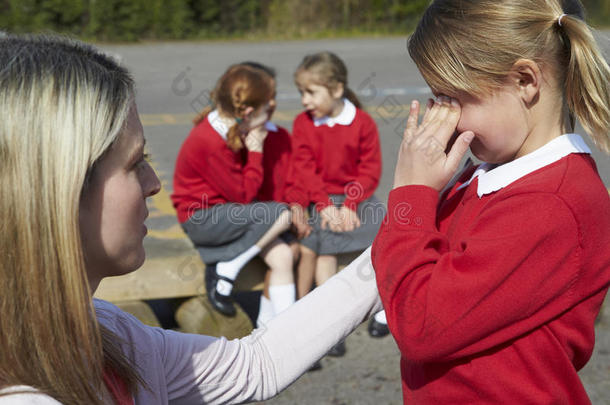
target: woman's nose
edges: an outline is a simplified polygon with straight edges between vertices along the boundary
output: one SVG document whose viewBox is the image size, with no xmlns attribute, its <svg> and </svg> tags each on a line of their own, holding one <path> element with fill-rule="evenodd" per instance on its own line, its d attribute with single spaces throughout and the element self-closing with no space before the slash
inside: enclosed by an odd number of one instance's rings
<svg viewBox="0 0 610 405">
<path fill-rule="evenodd" d="M 150 175 L 149 173 L 149 178 L 146 185 L 145 193 L 146 197 L 150 197 L 155 195 L 158 194 L 161 189 L 161 182 L 153 168 L 149 165 Z"/>
</svg>

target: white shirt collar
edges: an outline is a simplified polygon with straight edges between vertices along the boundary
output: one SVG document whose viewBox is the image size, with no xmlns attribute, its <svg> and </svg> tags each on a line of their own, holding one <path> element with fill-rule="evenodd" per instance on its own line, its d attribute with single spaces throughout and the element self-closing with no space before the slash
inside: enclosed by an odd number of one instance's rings
<svg viewBox="0 0 610 405">
<path fill-rule="evenodd" d="M 346 125 L 344 126 L 350 125 L 353 121 L 356 115 L 356 108 L 354 104 L 344 97 L 343 99 L 344 106 L 341 112 L 335 117 L 331 117 L 327 116 L 319 118 L 314 118 L 314 124 L 317 128 L 322 125 L 326 125 L 332 128 L 335 124 Z"/>
<path fill-rule="evenodd" d="M 209 113 L 207 117 L 208 121 L 215 131 L 226 141 L 228 132 L 229 131 L 229 127 L 225 121 L 219 116 L 218 110 L 214 110 Z"/>
<path fill-rule="evenodd" d="M 539 169 L 551 164 L 572 153 L 583 153 L 590 154 L 591 152 L 589 148 L 581 137 L 576 134 L 566 134 L 552 140 L 540 148 L 526 155 L 507 163 L 497 166 L 492 164 L 486 163 L 479 166 L 469 181 L 461 185 L 458 189 L 468 186 L 474 179 L 478 177 L 478 182 L 477 193 L 480 198 L 484 195 L 497 191 L 509 185 L 515 181 Z"/>
<path fill-rule="evenodd" d="M 227 124 L 228 123 L 219 116 L 218 110 L 214 110 L 209 113 L 207 117 L 208 121 L 215 131 L 226 141 L 228 132 L 230 128 Z M 268 120 L 265 124 L 266 129 L 271 132 L 278 132 L 278 127 L 272 122 Z"/>
</svg>

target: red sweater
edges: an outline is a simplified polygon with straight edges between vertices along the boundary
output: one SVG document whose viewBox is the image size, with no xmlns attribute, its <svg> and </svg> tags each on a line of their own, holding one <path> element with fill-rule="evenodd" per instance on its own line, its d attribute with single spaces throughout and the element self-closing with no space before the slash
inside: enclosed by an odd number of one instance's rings
<svg viewBox="0 0 610 405">
<path fill-rule="evenodd" d="M 458 192 L 457 188 L 475 171 L 470 169 L 439 203 L 439 192 L 424 186 L 406 186 L 390 191 L 387 216 L 373 245 L 372 258 L 380 294 L 387 314 L 388 324 L 401 352 L 401 371 L 405 404 L 585 404 L 590 402 L 577 374 L 590 358 L 594 344 L 594 322 L 610 283 L 610 206 L 608 192 L 599 178 L 593 161 L 588 155 L 570 154 L 480 198 L 477 194 L 478 179 Z"/>
<path fill-rule="evenodd" d="M 226 142 L 212 126 L 206 118 L 193 128 L 183 144 L 178 155 L 174 175 L 172 201 L 177 213 L 179 222 L 186 222 L 196 210 L 207 208 L 217 204 L 231 202 L 247 204 L 256 199 L 284 201 L 286 182 L 285 176 L 290 170 L 284 166 L 289 165 L 290 147 L 290 136 L 285 129 L 279 128 L 277 132 L 269 132 L 263 148 L 263 154 L 256 152 L 249 152 L 245 149 L 235 153 L 229 149 Z"/>
<path fill-rule="evenodd" d="M 263 145 L 263 161 L 264 175 L 262 184 L 256 197 L 260 201 L 268 201 L 289 202 L 286 196 L 288 189 L 295 186 L 294 182 L 290 179 L 291 169 L 291 137 L 287 130 L 281 127 L 277 127 L 277 131 L 270 131 Z"/>
<path fill-rule="evenodd" d="M 293 124 L 294 175 L 299 179 L 299 185 L 307 192 L 290 196 L 291 200 L 305 206 L 314 203 L 319 211 L 331 204 L 328 194 L 344 194 L 348 196 L 343 205 L 356 211 L 358 204 L 373 195 L 381 177 L 381 152 L 377 127 L 372 118 L 364 111 L 357 109 L 355 118 L 350 125 L 335 125 L 331 127 L 324 125 L 316 127 L 310 115 L 306 112 L 299 114 Z"/>
</svg>

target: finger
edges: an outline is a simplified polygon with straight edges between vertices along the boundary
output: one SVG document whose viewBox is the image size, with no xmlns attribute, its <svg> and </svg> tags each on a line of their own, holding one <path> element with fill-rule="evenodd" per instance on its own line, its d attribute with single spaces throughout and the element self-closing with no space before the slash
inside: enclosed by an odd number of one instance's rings
<svg viewBox="0 0 610 405">
<path fill-rule="evenodd" d="M 419 103 L 417 100 L 413 100 L 411 103 L 409 114 L 407 121 L 405 130 L 403 135 L 403 139 L 408 143 L 410 143 L 417 129 L 419 110 Z"/>
<path fill-rule="evenodd" d="M 352 231 L 357 228 L 358 228 L 358 224 L 360 221 L 358 219 L 358 214 L 357 216 L 355 212 L 352 217 L 351 223 L 352 227 Z"/>
<path fill-rule="evenodd" d="M 451 99 L 447 98 L 443 104 L 445 107 L 445 112 L 441 127 L 438 134 L 438 138 L 444 145 L 448 145 L 452 138 L 455 133 L 461 114 L 461 108 L 458 101 L 455 99 Z"/>
<path fill-rule="evenodd" d="M 338 215 L 341 215 L 338 217 L 337 226 L 338 232 L 342 232 L 346 230 L 346 224 L 347 226 L 345 214 L 342 212 Z"/>
<path fill-rule="evenodd" d="M 327 229 L 328 224 L 328 220 L 326 218 L 322 218 L 321 221 L 321 229 Z"/>
<path fill-rule="evenodd" d="M 445 169 L 447 173 L 453 175 L 458 169 L 460 163 L 462 159 L 468 150 L 472 141 L 474 138 L 474 133 L 471 131 L 466 131 L 458 136 L 451 149 L 448 154 L 447 159 L 445 163 Z"/>
<path fill-rule="evenodd" d="M 345 231 L 349 231 L 351 226 L 351 217 L 349 212 L 344 208 L 343 216 L 344 214 L 343 223 L 343 230 Z"/>
<path fill-rule="evenodd" d="M 448 122 L 448 118 L 450 113 L 451 105 L 448 98 L 440 95 L 435 103 L 436 112 L 433 117 L 433 118 L 424 129 L 428 136 L 420 136 L 420 139 L 425 140 L 428 145 L 432 140 L 434 144 L 434 149 L 440 149 L 445 150 L 445 149 L 450 137 L 447 133 L 449 125 Z M 458 125 L 456 121 L 454 125 Z"/>
<path fill-rule="evenodd" d="M 444 96 L 440 96 L 431 101 L 431 105 L 430 110 L 426 112 L 427 116 L 423 121 L 421 127 L 426 127 L 435 122 L 439 120 L 439 114 L 443 109 L 443 104 L 442 97 Z"/>
<path fill-rule="evenodd" d="M 418 137 L 419 141 L 418 148 L 425 149 L 430 156 L 439 157 L 440 153 L 445 151 L 458 123 L 460 114 L 459 105 L 457 101 L 453 105 L 450 98 L 445 96 L 439 96 L 433 108 L 436 112 Z"/>
<path fill-rule="evenodd" d="M 345 225 L 345 218 L 344 218 L 342 213 L 341 212 L 337 212 L 337 214 L 335 224 L 335 232 L 343 232 Z"/>
<path fill-rule="evenodd" d="M 446 146 L 444 153 L 447 154 L 448 154 L 456 140 L 459 135 L 460 134 L 456 131 L 454 131 L 449 140 Z"/>
<path fill-rule="evenodd" d="M 436 101 L 434 108 L 436 109 L 436 113 L 433 119 L 438 122 L 443 123 L 448 115 L 451 105 L 448 98 L 444 96 L 439 96 Z"/>
<path fill-rule="evenodd" d="M 421 126 L 425 126 L 430 120 L 431 111 L 435 104 L 434 100 L 430 98 L 427 102 L 426 107 L 422 121 Z"/>
<path fill-rule="evenodd" d="M 348 231 L 352 231 L 354 229 L 353 224 L 351 221 L 347 221 L 344 227 L 344 230 L 350 232 Z"/>
</svg>

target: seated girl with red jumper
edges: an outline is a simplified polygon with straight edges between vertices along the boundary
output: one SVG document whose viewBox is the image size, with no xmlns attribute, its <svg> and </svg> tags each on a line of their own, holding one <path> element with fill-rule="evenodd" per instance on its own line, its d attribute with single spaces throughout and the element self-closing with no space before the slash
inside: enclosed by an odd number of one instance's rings
<svg viewBox="0 0 610 405">
<path fill-rule="evenodd" d="M 437 99 L 429 101 L 422 121 L 418 123 L 419 103 L 412 103 L 388 202 L 388 214 L 373 244 L 372 259 L 389 327 L 400 349 L 404 404 L 580 404 L 591 403 L 577 373 L 589 361 L 594 345 L 594 322 L 610 284 L 610 201 L 585 141 L 573 132 L 576 117 L 599 149 L 610 150 L 610 70 L 583 19 L 583 9 L 578 1 L 538 0 L 435 0 L 427 9 L 408 43 L 409 52 Z M 484 164 L 468 167 L 448 186 L 468 148 Z"/>
<path fill-rule="evenodd" d="M 270 162 L 265 157 L 270 153 L 267 140 L 271 133 L 279 133 L 279 129 L 270 125 L 268 121 L 275 107 L 275 80 L 260 68 L 244 65 L 230 66 L 219 80 L 213 92 L 214 108 L 206 108 L 196 119 L 194 128 L 184 142 L 177 158 L 174 176 L 174 189 L 171 197 L 183 228 L 196 247 L 206 265 L 206 287 L 209 299 L 214 308 L 230 317 L 236 312 L 231 296 L 233 283 L 240 271 L 250 259 L 259 254 L 271 269 L 269 293 L 273 313 L 279 313 L 295 302 L 295 289 L 293 273 L 293 255 L 290 247 L 278 237 L 289 228 L 291 221 L 288 205 L 275 201 L 255 201 L 262 194 L 270 194 L 268 189 L 273 189 L 274 171 L 281 173 L 279 159 Z M 282 152 L 274 151 L 273 157 L 281 156 Z"/>
<path fill-rule="evenodd" d="M 337 254 L 363 250 L 370 246 L 385 214 L 385 207 L 373 194 L 378 185 L 381 174 L 381 152 L 377 127 L 372 118 L 360 108 L 360 102 L 347 85 L 347 70 L 342 60 L 332 52 L 322 52 L 305 57 L 295 72 L 295 82 L 301 94 L 301 101 L 306 110 L 297 116 L 293 125 L 293 163 L 295 174 L 306 193 L 292 199 L 302 207 L 308 207 L 313 230 L 309 235 L 301 240 L 302 247 L 298 273 L 298 295 L 303 297 L 311 288 L 314 276 L 316 284 L 320 285 L 337 272 Z M 342 355 L 346 349 L 341 343 L 331 354 Z"/>
</svg>

